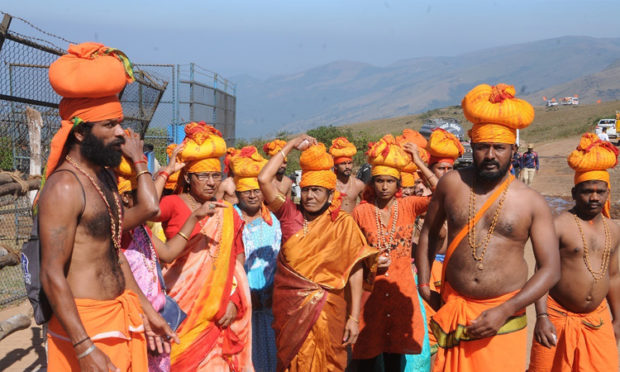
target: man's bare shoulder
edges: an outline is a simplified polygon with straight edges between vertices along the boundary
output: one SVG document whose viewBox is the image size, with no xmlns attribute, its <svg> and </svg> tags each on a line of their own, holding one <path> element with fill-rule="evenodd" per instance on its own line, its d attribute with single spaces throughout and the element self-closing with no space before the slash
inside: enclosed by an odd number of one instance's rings
<svg viewBox="0 0 620 372">
<path fill-rule="evenodd" d="M 293 182 L 290 177 L 289 177 L 285 175 L 282 179 L 282 184 L 288 186 L 286 187 L 290 187 L 291 186 Z"/>
<path fill-rule="evenodd" d="M 233 177 L 229 177 L 222 181 L 221 186 L 222 190 L 225 190 L 226 192 L 233 193 L 235 192 L 235 185 Z"/>
<path fill-rule="evenodd" d="M 359 192 L 363 191 L 366 185 L 364 182 L 359 179 L 355 177 L 352 177 L 354 189 Z"/>
<path fill-rule="evenodd" d="M 41 192 L 38 203 L 40 207 L 51 203 L 52 206 L 57 205 L 61 205 L 66 206 L 66 202 L 74 203 L 77 200 L 81 205 L 82 201 L 82 185 L 75 175 L 67 171 L 56 171 L 47 178 L 44 186 Z"/>
<path fill-rule="evenodd" d="M 553 220 L 557 236 L 561 239 L 565 232 L 569 229 L 573 229 L 575 227 L 570 225 L 572 221 L 574 225 L 573 218 L 574 218 L 572 213 L 568 211 L 564 211 L 554 216 Z"/>
<path fill-rule="evenodd" d="M 612 237 L 614 238 L 616 242 L 616 247 L 620 242 L 620 225 L 617 220 L 610 219 L 608 224 Z"/>
</svg>

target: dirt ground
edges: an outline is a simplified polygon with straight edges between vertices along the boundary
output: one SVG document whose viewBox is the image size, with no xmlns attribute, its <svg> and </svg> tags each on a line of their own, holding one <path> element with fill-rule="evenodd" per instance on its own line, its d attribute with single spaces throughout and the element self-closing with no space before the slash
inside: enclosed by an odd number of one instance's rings
<svg viewBox="0 0 620 372">
<path fill-rule="evenodd" d="M 535 144 L 535 150 L 540 156 L 541 168 L 534 180 L 532 187 L 544 195 L 551 197 L 559 197 L 566 200 L 570 200 L 570 190 L 573 184 L 573 171 L 567 166 L 566 158 L 578 143 L 578 137 L 574 137 L 540 145 Z M 0 341 L 0 371 L 36 371 L 45 366 L 45 351 L 43 345 L 43 336 L 41 327 L 35 325 L 33 320 L 30 328 L 12 334 Z M 619 185 L 618 187 L 612 190 L 612 209 L 616 219 L 620 218 L 620 169 L 616 169 L 611 171 L 612 185 Z M 0 322 L 18 313 L 28 313 L 30 306 L 27 301 L 0 312 Z M 527 308 L 528 318 L 528 351 L 532 336 L 533 328 L 535 324 L 535 312 L 533 306 Z M 534 265 L 534 257 L 528 242 L 526 259 L 532 273 Z"/>
</svg>

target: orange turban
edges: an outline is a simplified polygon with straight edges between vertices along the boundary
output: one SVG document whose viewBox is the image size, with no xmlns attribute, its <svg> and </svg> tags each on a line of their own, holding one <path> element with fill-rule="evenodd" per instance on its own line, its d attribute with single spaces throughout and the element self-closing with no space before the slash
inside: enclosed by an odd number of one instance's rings
<svg viewBox="0 0 620 372">
<path fill-rule="evenodd" d="M 400 172 L 410 161 L 410 157 L 396 142 L 395 138 L 390 134 L 388 134 L 372 145 L 367 153 L 368 161 L 372 166 L 371 172 L 372 176 L 383 175 L 393 176 L 394 177 L 400 179 Z"/>
<path fill-rule="evenodd" d="M 358 152 L 354 144 L 348 141 L 348 139 L 344 137 L 339 137 L 332 140 L 332 145 L 329 150 L 329 153 L 333 156 L 334 160 L 334 164 L 339 164 L 345 162 L 352 161 L 354 155 Z"/>
<path fill-rule="evenodd" d="M 238 153 L 239 150 L 233 147 L 229 147 L 226 152 L 226 154 L 224 158 L 224 173 L 228 174 L 227 175 L 227 176 L 231 176 L 232 175 L 230 167 L 230 163 L 231 159 L 234 155 Z"/>
<path fill-rule="evenodd" d="M 132 66 L 125 54 L 116 49 L 110 48 L 98 43 L 89 42 L 76 45 L 70 44 L 67 54 L 63 55 L 51 64 L 49 70 L 49 78 L 51 86 L 59 95 L 63 96 L 59 105 L 59 114 L 62 120 L 60 129 L 52 138 L 44 179 L 52 173 L 61 161 L 66 152 L 65 145 L 71 131 L 76 126 L 83 122 L 94 122 L 112 119 L 118 119 L 122 120 L 123 116 L 121 104 L 117 96 L 127 84 L 134 81 Z"/>
<path fill-rule="evenodd" d="M 468 134 L 474 143 L 488 142 L 495 143 L 505 143 L 514 144 L 516 140 L 516 130 L 525 128 L 531 124 L 534 119 L 534 109 L 528 102 L 514 97 L 515 93 L 514 86 L 503 84 L 492 86 L 485 84 L 481 84 L 472 89 L 463 99 L 461 104 L 466 118 L 474 124 Z"/>
<path fill-rule="evenodd" d="M 596 134 L 591 133 L 587 133 L 582 135 L 580 142 L 577 148 L 569 155 L 567 160 L 569 165 L 575 172 L 574 181 L 575 185 L 587 181 L 596 180 L 606 182 L 609 188 L 611 188 L 610 181 L 610 176 L 607 170 L 616 166 L 617 162 L 618 150 L 614 145 L 607 141 L 600 140 Z M 609 196 L 603 210 L 603 214 L 610 219 L 610 202 Z"/>
<path fill-rule="evenodd" d="M 402 135 L 396 137 L 396 142 L 402 147 L 406 143 L 415 143 L 418 147 L 418 153 L 421 159 L 427 164 L 429 160 L 429 155 L 425 148 L 427 145 L 427 140 L 418 132 L 414 130 L 410 129 L 404 129 Z M 401 176 L 404 182 L 404 178 L 408 178 L 408 183 L 410 180 L 411 174 L 417 171 L 418 168 L 410 156 L 409 161 L 407 165 L 401 169 Z M 404 173 L 409 173 L 409 175 L 405 176 Z M 409 186 L 403 186 L 406 187 L 411 187 Z"/>
<path fill-rule="evenodd" d="M 321 143 L 316 144 L 303 151 L 300 157 L 300 165 L 302 169 L 302 175 L 299 187 L 303 188 L 310 186 L 320 186 L 332 190 L 336 188 L 336 174 L 331 170 L 334 164 L 332 156 L 326 152 L 325 144 Z"/>
<path fill-rule="evenodd" d="M 186 138 L 184 140 L 184 148 L 179 155 L 181 161 L 187 163 L 185 171 L 189 173 L 208 172 L 221 172 L 221 166 L 219 158 L 226 153 L 226 144 L 219 131 L 212 126 L 208 125 L 204 122 L 190 122 L 185 127 Z"/>
<path fill-rule="evenodd" d="M 178 171 L 170 175 L 166 181 L 164 188 L 169 190 L 173 190 L 176 188 L 179 176 L 181 172 L 182 171 Z M 168 145 L 166 149 L 166 153 L 167 153 L 169 160 L 172 156 L 173 152 L 177 146 L 178 145 L 173 143 L 169 145 Z M 177 156 L 177 161 L 180 161 L 178 154 Z"/>
<path fill-rule="evenodd" d="M 118 179 L 118 190 L 119 194 L 122 194 L 136 189 L 137 187 L 137 183 L 135 179 L 128 179 L 121 176 L 119 176 Z"/>
<path fill-rule="evenodd" d="M 416 171 L 412 172 L 408 172 L 402 171 L 401 174 L 401 187 L 414 187 L 416 181 L 419 177 L 418 173 Z"/>
<path fill-rule="evenodd" d="M 464 148 L 457 137 L 444 129 L 439 128 L 432 131 L 428 142 L 427 149 L 430 155 L 429 164 L 434 164 L 440 162 L 444 162 L 453 164 L 456 159 L 464 153 Z"/>
<path fill-rule="evenodd" d="M 267 162 L 267 160 L 262 157 L 254 146 L 246 146 L 239 151 L 235 151 L 234 155 L 230 158 L 230 165 L 233 173 L 236 190 L 240 192 L 259 189 L 258 178 L 257 180 L 258 175 Z"/>
<path fill-rule="evenodd" d="M 286 141 L 280 140 L 281 139 L 276 139 L 272 141 L 264 144 L 263 149 L 264 153 L 268 155 L 270 157 L 272 157 L 280 152 L 286 144 Z M 285 160 L 286 162 L 286 157 Z"/>
</svg>

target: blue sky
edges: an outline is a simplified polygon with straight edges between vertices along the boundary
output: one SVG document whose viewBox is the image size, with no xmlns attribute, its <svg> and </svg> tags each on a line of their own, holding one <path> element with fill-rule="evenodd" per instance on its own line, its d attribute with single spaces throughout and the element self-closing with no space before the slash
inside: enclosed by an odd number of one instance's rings
<svg viewBox="0 0 620 372">
<path fill-rule="evenodd" d="M 248 74 L 260 77 L 292 73 L 337 60 L 353 60 L 383 66 L 404 59 L 426 56 L 455 55 L 485 48 L 569 35 L 582 35 L 598 37 L 620 37 L 620 1 L 535 1 L 531 0 L 511 1 L 414 1 L 390 0 L 384 1 L 354 0 L 270 1 L 212 0 L 194 1 L 119 1 L 18 0 L 9 2 L 5 0 L 0 10 L 25 18 L 45 30 L 78 42 L 94 40 L 123 50 L 136 63 L 195 63 L 229 77 L 239 74 Z"/>
</svg>

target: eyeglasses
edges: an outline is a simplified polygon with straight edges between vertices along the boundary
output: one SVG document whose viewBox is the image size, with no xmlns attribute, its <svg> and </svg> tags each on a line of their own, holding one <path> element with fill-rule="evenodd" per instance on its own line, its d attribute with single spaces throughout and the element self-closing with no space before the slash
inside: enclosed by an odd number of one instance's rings
<svg viewBox="0 0 620 372">
<path fill-rule="evenodd" d="M 219 172 L 206 172 L 204 173 L 189 173 L 190 177 L 192 175 L 196 177 L 199 181 L 203 182 L 209 180 L 216 181 L 220 181 L 222 178 L 222 174 Z"/>
</svg>

